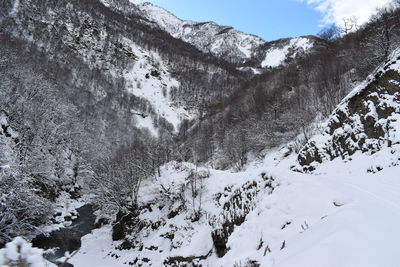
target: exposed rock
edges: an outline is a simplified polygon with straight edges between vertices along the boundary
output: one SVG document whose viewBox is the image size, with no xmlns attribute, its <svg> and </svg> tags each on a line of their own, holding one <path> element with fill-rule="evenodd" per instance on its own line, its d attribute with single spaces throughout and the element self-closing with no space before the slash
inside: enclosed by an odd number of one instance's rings
<svg viewBox="0 0 400 267">
<path fill-rule="evenodd" d="M 400 50 L 394 53 L 393 59 L 380 68 L 375 74 L 369 76 L 368 80 L 353 90 L 339 105 L 335 110 L 328 121 L 327 126 L 323 134 L 314 137 L 303 147 L 298 156 L 299 169 L 306 171 L 311 171 L 315 169 L 316 164 L 335 159 L 339 157 L 344 159 L 349 157 L 358 151 L 371 154 L 375 153 L 383 147 L 390 147 L 394 153 L 398 153 L 400 144 L 399 132 L 400 130 L 400 60 L 396 57 Z"/>
<path fill-rule="evenodd" d="M 216 252 L 219 257 L 223 257 L 229 249 L 227 246 L 229 236 L 233 233 L 235 226 L 240 226 L 245 220 L 247 215 L 254 207 L 256 202 L 255 200 L 261 190 L 267 188 L 267 192 L 271 194 L 276 184 L 272 177 L 267 177 L 264 172 L 262 175 L 263 182 L 259 182 L 255 181 L 246 183 L 239 188 L 232 191 L 231 187 L 225 188 L 224 194 L 219 194 L 215 196 L 215 200 L 223 207 L 223 212 L 220 217 L 222 219 L 211 220 L 211 224 L 214 225 L 215 230 L 212 233 L 212 238 Z M 227 200 L 221 202 L 222 197 Z"/>
</svg>

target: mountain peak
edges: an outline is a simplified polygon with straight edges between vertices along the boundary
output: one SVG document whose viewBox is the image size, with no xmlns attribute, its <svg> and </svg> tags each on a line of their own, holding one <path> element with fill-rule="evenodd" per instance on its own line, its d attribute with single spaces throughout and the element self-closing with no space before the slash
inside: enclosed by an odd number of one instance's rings
<svg viewBox="0 0 400 267">
<path fill-rule="evenodd" d="M 239 65 L 248 61 L 255 59 L 257 66 L 254 68 L 276 67 L 284 63 L 285 60 L 290 59 L 297 55 L 298 50 L 309 50 L 312 46 L 312 42 L 309 37 L 294 38 L 289 45 L 287 45 L 281 51 L 277 51 L 274 45 L 271 51 L 265 48 L 270 47 L 269 43 L 255 35 L 242 32 L 230 26 L 226 26 L 220 25 L 212 21 L 200 22 L 196 22 L 188 20 L 182 20 L 170 12 L 154 4 L 140 0 L 128 0 L 137 7 L 135 10 L 141 16 L 168 33 L 175 38 L 185 41 L 205 53 L 209 53 L 215 56 Z M 279 52 L 279 59 L 271 58 L 272 62 L 268 62 L 269 58 Z M 288 49 L 297 50 L 291 55 L 289 55 Z M 299 41 L 303 41 L 303 45 L 295 46 Z M 102 0 L 103 2 L 108 0 Z"/>
</svg>

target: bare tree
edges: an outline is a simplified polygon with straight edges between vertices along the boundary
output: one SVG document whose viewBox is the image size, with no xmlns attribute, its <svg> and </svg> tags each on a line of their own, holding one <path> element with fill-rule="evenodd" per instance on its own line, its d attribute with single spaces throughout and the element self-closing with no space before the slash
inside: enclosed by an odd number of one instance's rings
<svg viewBox="0 0 400 267">
<path fill-rule="evenodd" d="M 346 35 L 353 31 L 356 31 L 358 28 L 359 27 L 357 22 L 357 18 L 353 16 L 354 17 L 347 18 L 343 18 L 342 21 L 342 25 L 340 28 L 341 33 L 345 35 Z"/>
<path fill-rule="evenodd" d="M 374 26 L 369 33 L 363 44 L 370 52 L 366 60 L 369 64 L 375 66 L 388 59 L 389 55 L 397 45 L 400 39 L 398 27 L 400 25 L 398 20 L 399 18 L 394 11 L 387 9 L 383 8 L 378 10 L 377 14 L 373 18 L 371 22 Z"/>
<path fill-rule="evenodd" d="M 51 201 L 37 195 L 32 179 L 24 176 L 13 170 L 7 170 L 0 173 L 0 227 L 0 244 L 3 244 L 10 240 L 17 235 L 26 235 L 40 232 L 38 227 L 43 224 L 48 222 L 52 209 Z"/>
<path fill-rule="evenodd" d="M 134 143 L 124 146 L 117 150 L 115 154 L 99 166 L 96 172 L 97 176 L 93 177 L 93 185 L 98 196 L 97 203 L 102 206 L 115 211 L 122 211 L 127 212 L 130 210 L 135 210 L 137 207 L 139 190 L 143 180 L 148 177 L 154 175 L 153 164 L 150 158 L 146 157 L 145 154 L 147 153 L 146 148 L 143 143 L 136 141 Z"/>
</svg>

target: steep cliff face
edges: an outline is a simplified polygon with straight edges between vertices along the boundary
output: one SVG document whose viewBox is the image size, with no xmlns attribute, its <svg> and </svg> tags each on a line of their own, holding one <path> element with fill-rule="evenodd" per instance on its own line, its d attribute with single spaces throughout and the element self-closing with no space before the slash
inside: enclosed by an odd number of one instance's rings
<svg viewBox="0 0 400 267">
<path fill-rule="evenodd" d="M 381 67 L 363 83 L 354 89 L 340 104 L 333 113 L 328 121 L 325 131 L 320 135 L 316 136 L 309 141 L 300 152 L 298 158 L 298 162 L 303 170 L 313 170 L 317 164 L 337 158 L 348 159 L 357 152 L 372 154 L 376 153 L 383 149 L 389 149 L 392 156 L 385 163 L 386 166 L 398 165 L 400 160 L 400 52 L 398 49 L 388 62 Z M 385 166 L 374 166 L 368 171 L 378 171 Z"/>
</svg>

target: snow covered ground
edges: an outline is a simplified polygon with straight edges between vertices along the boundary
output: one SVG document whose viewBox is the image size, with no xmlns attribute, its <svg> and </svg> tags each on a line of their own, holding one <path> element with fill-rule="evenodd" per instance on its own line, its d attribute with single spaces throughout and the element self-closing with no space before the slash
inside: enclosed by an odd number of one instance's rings
<svg viewBox="0 0 400 267">
<path fill-rule="evenodd" d="M 45 233 L 49 233 L 58 229 L 66 227 L 72 224 L 72 220 L 75 220 L 78 216 L 77 209 L 84 205 L 88 202 L 89 196 L 85 196 L 82 198 L 76 199 L 72 199 L 69 193 L 65 192 L 60 192 L 60 196 L 55 200 L 54 218 L 54 224 L 44 226 L 41 230 Z M 69 217 L 68 222 L 64 219 Z"/>
<path fill-rule="evenodd" d="M 113 242 L 111 238 L 112 227 L 104 227 L 83 238 L 82 247 L 71 261 L 75 266 L 123 266 L 127 264 L 139 266 L 178 266 L 193 262 L 205 266 L 255 266 L 288 267 L 292 266 L 305 267 L 396 267 L 400 266 L 400 246 L 396 245 L 400 237 L 400 170 L 398 81 L 394 72 L 388 79 L 385 75 L 385 71 L 399 72 L 399 59 L 397 51 L 388 65 L 378 70 L 379 75 L 374 75 L 381 87 L 357 87 L 336 109 L 346 109 L 347 101 L 365 101 L 366 111 L 356 109 L 349 113 L 344 113 L 347 120 L 340 121 L 333 132 L 324 131 L 326 137 L 336 136 L 340 127 L 355 128 L 345 126 L 356 116 L 374 116 L 376 109 L 368 97 L 371 93 L 377 100 L 376 106 L 387 109 L 385 113 L 390 122 L 384 132 L 375 137 L 380 145 L 369 149 L 356 149 L 353 153 L 335 157 L 313 165 L 312 172 L 304 173 L 297 171 L 301 157 L 293 153 L 288 155 L 288 148 L 269 152 L 263 160 L 250 162 L 244 171 L 238 173 L 209 169 L 188 163 L 170 162 L 162 167 L 161 176 L 145 182 L 140 191 L 139 201 L 142 208 L 138 218 L 138 228 L 127 234 L 131 248 L 123 250 L 116 249 L 123 241 Z M 375 126 L 383 120 L 376 118 Z"/>
<path fill-rule="evenodd" d="M 4 247 L 6 248 L 0 249 L 0 266 L 3 267 L 21 266 L 38 267 L 55 267 L 55 265 L 45 260 L 42 256 L 43 250 L 36 248 L 32 248 L 31 244 L 27 242 L 27 241 L 20 237 L 16 237 Z"/>
<path fill-rule="evenodd" d="M 271 152 L 262 163 L 258 162 L 248 166 L 246 171 L 239 173 L 224 171 L 210 170 L 210 177 L 204 180 L 205 191 L 202 202 L 203 216 L 198 222 L 190 223 L 188 216 L 191 208 L 170 219 L 165 218 L 164 209 L 142 213 L 142 219 L 153 216 L 152 220 L 163 216 L 167 223 L 159 228 L 142 236 L 144 249 L 118 250 L 114 248 L 122 242 L 112 242 L 110 226 L 99 229 L 83 238 L 81 251 L 70 261 L 76 266 L 123 266 L 138 257 L 147 261 L 140 261 L 145 266 L 161 266 L 169 256 L 179 255 L 183 257 L 205 255 L 213 248 L 211 233 L 212 229 L 211 218 L 222 211 L 215 198 L 216 193 L 223 192 L 228 187 L 238 188 L 249 181 L 261 182 L 261 172 L 275 179 L 273 193 L 261 191 L 254 199 L 254 207 L 247 215 L 245 220 L 240 226 L 236 226 L 227 243 L 229 249 L 224 257 L 218 258 L 214 252 L 205 259 L 199 261 L 205 266 L 232 266 L 239 263 L 243 266 L 250 261 L 255 261 L 264 266 L 331 266 L 396 267 L 400 265 L 400 248 L 396 243 L 400 238 L 400 229 L 397 224 L 400 219 L 400 166 L 386 168 L 376 173 L 367 172 L 371 165 L 377 164 L 384 159 L 383 155 L 389 152 L 383 150 L 381 154 L 369 155 L 357 153 L 347 163 L 338 159 L 319 165 L 314 174 L 305 174 L 292 171 L 290 167 L 296 163 L 294 154 L 279 161 L 282 156 L 279 152 Z M 162 177 L 148 184 L 143 190 L 142 201 L 150 203 L 161 185 L 177 187 L 184 182 L 187 171 L 182 167 L 178 170 L 169 165 L 164 168 Z M 167 228 L 178 228 L 172 240 L 161 236 Z"/>
<path fill-rule="evenodd" d="M 397 177 L 400 172 L 400 167 L 387 168 L 376 174 L 366 173 L 371 164 L 381 161 L 379 157 L 356 154 L 352 161 L 344 162 L 337 160 L 322 165 L 317 169 L 318 175 L 295 173 L 287 169 L 290 159 L 284 161 L 277 166 L 269 169 L 271 175 L 277 178 L 281 186 L 276 189 L 271 196 L 264 198 L 254 211 L 247 216 L 247 221 L 231 236 L 230 241 L 232 248 L 224 258 L 216 262 L 222 266 L 229 266 L 237 260 L 249 257 L 258 261 L 263 266 L 398 266 L 400 262 L 397 256 L 400 252 L 400 248 L 394 243 L 400 236 L 400 231 L 396 225 L 400 214 L 400 182 Z M 264 244 L 260 250 L 256 250 L 259 240 L 263 240 Z M 268 246 L 271 251 L 264 256 L 264 246 Z M 259 233 L 259 239 L 254 238 L 255 233 Z"/>
<path fill-rule="evenodd" d="M 175 130 L 178 130 L 179 123 L 184 119 L 189 119 L 191 115 L 182 107 L 176 107 L 170 99 L 170 92 L 171 88 L 180 86 L 179 82 L 170 75 L 167 68 L 159 55 L 155 51 L 147 52 L 128 39 L 124 39 L 123 43 L 130 47 L 132 52 L 137 58 L 137 59 L 130 69 L 125 70 L 124 76 L 127 82 L 127 90 L 136 96 L 143 98 L 149 101 L 152 108 L 156 111 L 158 115 L 164 118 L 173 125 Z M 147 128 L 153 135 L 157 136 L 159 131 L 154 127 L 152 118 L 148 117 L 144 118 L 137 115 L 138 127 Z"/>
<path fill-rule="evenodd" d="M 269 49 L 266 54 L 264 59 L 261 63 L 261 68 L 269 67 L 273 67 L 271 68 L 277 67 L 283 64 L 290 54 L 290 58 L 295 58 L 298 52 L 306 52 L 313 47 L 313 43 L 310 39 L 302 37 L 298 37 L 290 40 L 288 44 L 282 47 L 277 47 Z"/>
</svg>

